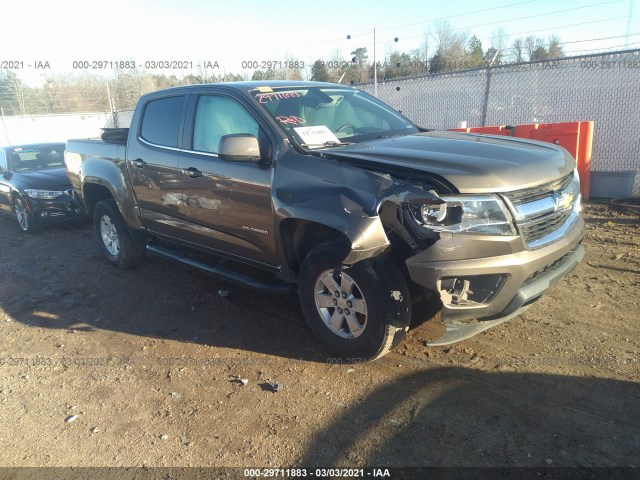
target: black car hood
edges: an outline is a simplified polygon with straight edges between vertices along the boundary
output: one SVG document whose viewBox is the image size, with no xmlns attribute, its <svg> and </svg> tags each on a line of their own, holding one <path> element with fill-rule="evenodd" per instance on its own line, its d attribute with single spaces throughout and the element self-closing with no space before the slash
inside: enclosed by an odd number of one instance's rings
<svg viewBox="0 0 640 480">
<path fill-rule="evenodd" d="M 344 159 L 355 159 L 391 166 L 409 168 L 439 175 L 449 181 L 462 193 L 483 193 L 511 191 L 538 185 L 561 177 L 571 172 L 575 167 L 575 160 L 563 149 L 556 145 L 509 137 L 470 134 L 442 131 L 434 131 L 355 144 L 323 151 L 329 156 Z"/>
<path fill-rule="evenodd" d="M 71 188 L 65 168 L 55 168 L 46 170 L 23 172 L 16 172 L 12 173 L 11 182 L 19 188 L 26 188 L 50 190 L 63 190 Z"/>
</svg>

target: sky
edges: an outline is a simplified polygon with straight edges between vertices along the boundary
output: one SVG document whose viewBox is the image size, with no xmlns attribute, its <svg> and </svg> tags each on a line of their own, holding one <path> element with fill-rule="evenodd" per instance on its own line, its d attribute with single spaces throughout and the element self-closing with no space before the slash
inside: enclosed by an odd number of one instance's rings
<svg viewBox="0 0 640 480">
<path fill-rule="evenodd" d="M 308 66 L 317 59 L 329 60 L 338 52 L 345 60 L 355 48 L 366 47 L 372 61 L 375 29 L 376 60 L 381 62 L 385 53 L 393 49 L 407 52 L 421 45 L 438 19 L 446 19 L 456 31 L 466 31 L 482 40 L 484 49 L 488 48 L 496 29 L 503 28 L 510 44 L 517 37 L 534 34 L 546 38 L 551 34 L 559 36 L 566 54 L 578 54 L 609 49 L 640 48 L 640 0 L 500 0 L 493 2 L 478 0 L 439 1 L 417 0 L 373 1 L 365 0 L 311 2 L 299 0 L 263 1 L 252 0 L 220 1 L 190 0 L 111 0 L 98 2 L 90 0 L 5 0 L 0 8 L 3 20 L 0 29 L 0 66 L 17 65 L 16 73 L 27 83 L 35 86 L 48 76 L 72 72 L 90 71 L 108 76 L 112 74 L 110 62 L 129 61 L 141 68 L 164 65 L 153 72 L 181 76 L 187 73 L 198 73 L 199 67 L 210 66 L 209 73 L 250 73 L 257 64 L 259 69 L 268 61 L 281 62 L 293 57 Z M 166 68 L 165 61 L 182 63 L 178 69 Z M 429 44 L 436 49 L 432 37 Z"/>
</svg>

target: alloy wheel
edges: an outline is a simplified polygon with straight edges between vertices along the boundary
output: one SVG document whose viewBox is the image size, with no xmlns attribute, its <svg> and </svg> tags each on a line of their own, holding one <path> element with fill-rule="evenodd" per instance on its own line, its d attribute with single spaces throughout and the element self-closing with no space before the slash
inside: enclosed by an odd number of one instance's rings
<svg viewBox="0 0 640 480">
<path fill-rule="evenodd" d="M 326 327 L 333 333 L 342 338 L 351 340 L 357 338 L 364 332 L 367 322 L 367 306 L 366 301 L 355 280 L 344 271 L 334 270 L 325 270 L 319 275 L 315 284 L 314 297 L 316 307 Z"/>
</svg>

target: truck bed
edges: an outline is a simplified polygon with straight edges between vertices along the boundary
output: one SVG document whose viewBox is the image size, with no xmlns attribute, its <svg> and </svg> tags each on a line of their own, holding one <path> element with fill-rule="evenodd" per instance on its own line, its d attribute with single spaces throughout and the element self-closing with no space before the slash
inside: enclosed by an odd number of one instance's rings
<svg viewBox="0 0 640 480">
<path fill-rule="evenodd" d="M 90 138 L 86 139 L 75 139 L 67 141 L 67 151 L 80 155 L 83 160 L 87 157 L 93 157 L 117 161 L 124 161 L 126 158 L 126 145 L 115 143 L 108 143 L 101 139 L 97 138 Z M 68 162 L 68 155 L 67 157 L 67 164 Z"/>
</svg>

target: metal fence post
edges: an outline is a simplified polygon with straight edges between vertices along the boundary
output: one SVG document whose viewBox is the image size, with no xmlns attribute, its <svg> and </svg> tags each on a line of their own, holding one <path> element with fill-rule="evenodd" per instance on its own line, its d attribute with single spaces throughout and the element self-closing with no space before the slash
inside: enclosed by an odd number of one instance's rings
<svg viewBox="0 0 640 480">
<path fill-rule="evenodd" d="M 8 132 L 6 127 L 4 111 L 2 107 L 0 107 L 0 112 L 2 120 L 6 143 L 6 144 L 10 144 L 10 142 Z"/>
<path fill-rule="evenodd" d="M 487 68 L 486 81 L 484 98 L 482 118 L 482 127 L 486 126 L 489 98 L 490 94 L 491 72 L 492 67 L 489 65 Z"/>
</svg>

